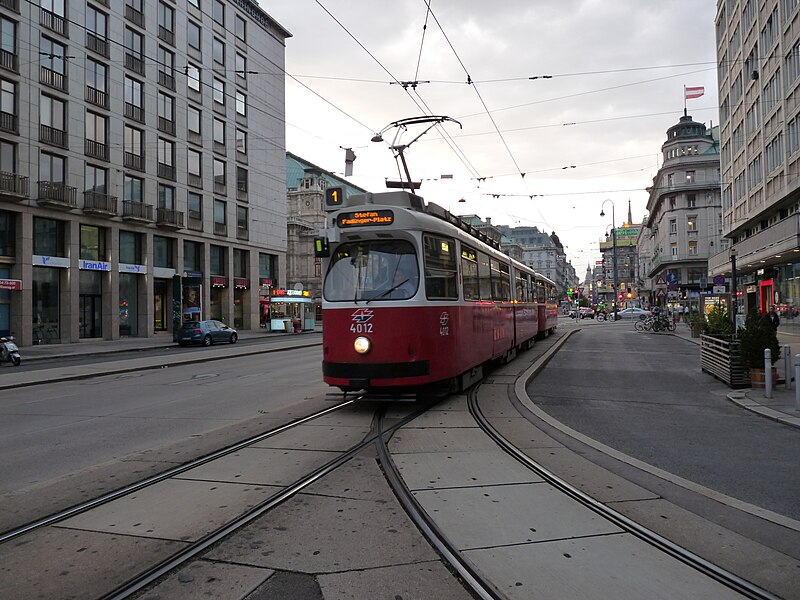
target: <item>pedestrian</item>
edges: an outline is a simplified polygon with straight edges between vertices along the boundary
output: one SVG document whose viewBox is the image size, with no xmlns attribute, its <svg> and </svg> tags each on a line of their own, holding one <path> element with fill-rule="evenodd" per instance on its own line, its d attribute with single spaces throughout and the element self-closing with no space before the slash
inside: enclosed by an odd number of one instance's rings
<svg viewBox="0 0 800 600">
<path fill-rule="evenodd" d="M 773 306 L 770 310 L 768 315 L 771 323 L 776 331 L 779 327 L 780 321 L 779 317 Z"/>
</svg>

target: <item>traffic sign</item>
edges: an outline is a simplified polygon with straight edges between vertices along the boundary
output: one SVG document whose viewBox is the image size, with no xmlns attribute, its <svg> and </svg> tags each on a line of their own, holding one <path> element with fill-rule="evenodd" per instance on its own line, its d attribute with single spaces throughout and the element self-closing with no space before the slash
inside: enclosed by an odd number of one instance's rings
<svg viewBox="0 0 800 600">
<path fill-rule="evenodd" d="M 724 285 L 725 281 L 725 278 L 721 275 L 715 275 L 713 279 L 713 283 L 715 286 L 719 286 Z"/>
<path fill-rule="evenodd" d="M 659 289 L 657 292 L 657 296 L 659 297 L 663 297 L 665 294 L 665 293 L 664 289 Z"/>
<path fill-rule="evenodd" d="M 665 286 L 668 284 L 663 276 L 659 276 L 656 282 L 656 285 L 659 286 Z"/>
</svg>

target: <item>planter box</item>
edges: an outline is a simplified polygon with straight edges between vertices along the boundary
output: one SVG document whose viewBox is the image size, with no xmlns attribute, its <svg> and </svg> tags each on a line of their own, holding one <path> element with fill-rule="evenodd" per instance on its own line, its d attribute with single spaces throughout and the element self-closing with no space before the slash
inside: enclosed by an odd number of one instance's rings
<svg viewBox="0 0 800 600">
<path fill-rule="evenodd" d="M 739 341 L 733 336 L 723 336 L 701 335 L 701 367 L 703 371 L 710 374 L 735 389 L 750 386 L 749 370 L 745 369 L 741 361 L 739 353 Z"/>
</svg>

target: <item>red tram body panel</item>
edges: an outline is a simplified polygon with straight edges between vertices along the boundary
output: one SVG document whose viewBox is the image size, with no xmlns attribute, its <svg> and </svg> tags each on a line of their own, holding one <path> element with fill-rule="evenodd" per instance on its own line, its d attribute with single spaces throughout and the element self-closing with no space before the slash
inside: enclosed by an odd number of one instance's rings
<svg viewBox="0 0 800 600">
<path fill-rule="evenodd" d="M 325 382 L 345 390 L 385 391 L 418 389 L 436 384 L 459 390 L 479 378 L 482 364 L 512 355 L 517 350 L 554 331 L 558 312 L 552 282 L 501 253 L 487 238 L 434 204 L 426 207 L 421 198 L 404 192 L 390 192 L 348 198 L 333 216 L 335 226 L 330 236 L 323 286 L 323 374 Z"/>
</svg>

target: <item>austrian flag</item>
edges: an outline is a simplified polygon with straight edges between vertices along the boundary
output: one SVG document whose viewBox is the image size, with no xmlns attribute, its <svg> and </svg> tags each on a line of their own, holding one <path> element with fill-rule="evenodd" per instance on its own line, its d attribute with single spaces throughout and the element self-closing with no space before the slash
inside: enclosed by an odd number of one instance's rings
<svg viewBox="0 0 800 600">
<path fill-rule="evenodd" d="M 691 99 L 698 98 L 704 95 L 704 86 L 699 86 L 697 87 L 685 87 L 685 99 Z"/>
</svg>

